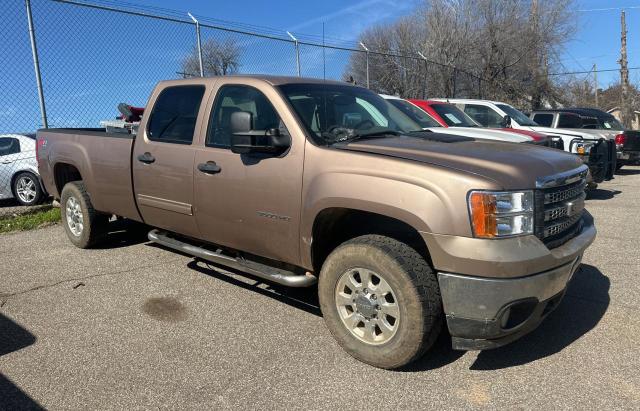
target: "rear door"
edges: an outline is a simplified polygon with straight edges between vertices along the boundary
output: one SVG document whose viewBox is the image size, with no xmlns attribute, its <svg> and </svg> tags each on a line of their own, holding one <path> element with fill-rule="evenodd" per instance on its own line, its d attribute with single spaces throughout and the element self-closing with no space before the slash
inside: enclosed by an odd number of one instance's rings
<svg viewBox="0 0 640 411">
<path fill-rule="evenodd" d="M 245 84 L 226 84 L 221 86 L 209 104 L 211 115 L 206 128 L 204 144 L 197 151 L 195 162 L 195 193 L 196 215 L 202 238 L 208 241 L 268 258 L 296 264 L 299 259 L 299 229 L 304 150 L 303 140 L 292 138 L 292 146 L 284 153 L 279 155 L 237 154 L 230 151 L 231 133 L 230 125 L 232 113 L 242 111 L 251 113 L 253 130 L 279 129 L 281 135 L 287 134 L 296 126 L 283 101 L 273 88 L 257 82 L 253 87 Z M 208 163 L 215 171 L 204 168 Z"/>
<path fill-rule="evenodd" d="M 146 224 L 191 236 L 199 236 L 193 210 L 193 187 L 194 179 L 193 170 L 195 153 L 193 144 L 195 131 L 199 129 L 205 104 L 202 104 L 207 90 L 203 84 L 186 84 L 169 86 L 160 90 L 159 95 L 152 97 L 151 101 L 155 101 L 144 129 L 139 130 L 135 143 L 132 161 L 132 167 L 134 179 L 134 191 L 140 212 Z"/>
<path fill-rule="evenodd" d="M 493 128 L 502 128 L 503 117 L 498 113 L 489 107 L 483 105 L 473 104 L 465 104 L 463 110 L 466 114 L 479 123 L 484 127 Z"/>
</svg>

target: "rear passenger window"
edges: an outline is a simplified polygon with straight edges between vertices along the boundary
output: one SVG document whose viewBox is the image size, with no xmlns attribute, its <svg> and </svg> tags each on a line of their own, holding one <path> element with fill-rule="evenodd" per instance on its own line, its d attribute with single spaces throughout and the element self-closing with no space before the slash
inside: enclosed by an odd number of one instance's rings
<svg viewBox="0 0 640 411">
<path fill-rule="evenodd" d="M 492 109 L 486 106 L 480 105 L 470 104 L 466 104 L 464 108 L 464 112 L 480 124 L 485 127 L 502 128 L 502 122 L 503 118 L 496 112 Z"/>
<path fill-rule="evenodd" d="M 180 86 L 168 87 L 161 92 L 157 99 L 150 117 L 148 129 L 148 136 L 150 140 L 155 141 L 180 144 L 192 144 L 198 112 L 205 90 L 205 86 L 195 85 L 189 85 L 187 86 Z"/>
<path fill-rule="evenodd" d="M 0 156 L 4 156 L 9 155 L 20 153 L 20 144 L 18 139 L 9 137 L 0 137 Z"/>
<path fill-rule="evenodd" d="M 577 115 L 569 114 L 559 114 L 558 123 L 557 128 L 582 128 L 582 122 L 581 118 Z"/>
<path fill-rule="evenodd" d="M 553 119 L 554 115 L 550 113 L 546 114 L 535 114 L 533 118 L 533 121 L 537 123 L 538 125 L 546 127 L 551 127 L 553 122 Z"/>
<path fill-rule="evenodd" d="M 222 148 L 229 148 L 231 143 L 231 115 L 236 112 L 249 112 L 252 116 L 252 130 L 259 130 L 280 129 L 281 133 L 286 133 L 284 126 L 271 103 L 263 93 L 253 87 L 238 85 L 227 85 L 221 87 L 216 98 L 214 106 L 208 127 L 206 142 L 206 146 L 210 146 Z"/>
</svg>

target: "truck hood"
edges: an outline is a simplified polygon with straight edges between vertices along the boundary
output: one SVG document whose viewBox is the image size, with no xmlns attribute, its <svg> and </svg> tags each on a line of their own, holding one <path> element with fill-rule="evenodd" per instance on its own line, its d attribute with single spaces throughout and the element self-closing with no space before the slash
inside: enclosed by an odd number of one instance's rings
<svg viewBox="0 0 640 411">
<path fill-rule="evenodd" d="M 590 133 L 584 132 L 587 130 L 579 129 L 570 129 L 554 128 L 538 126 L 532 126 L 528 128 L 534 131 L 549 135 L 560 136 L 567 136 L 577 138 L 581 138 L 585 139 L 596 140 L 600 138 Z"/>
<path fill-rule="evenodd" d="M 397 136 L 363 140 L 342 144 L 337 144 L 332 147 L 341 149 L 404 159 L 457 170 L 482 176 L 495 182 L 503 189 L 535 189 L 536 178 L 557 174 L 578 168 L 583 163 L 578 157 L 559 150 L 525 144 L 495 142 L 487 140 L 477 140 L 436 133 L 424 133 L 424 137 Z"/>
<path fill-rule="evenodd" d="M 428 130 L 437 133 L 458 135 L 467 137 L 500 141 L 521 143 L 522 142 L 530 142 L 534 140 L 528 136 L 501 130 L 493 130 L 477 128 L 451 127 L 446 128 L 442 127 L 443 128 L 429 128 Z"/>
</svg>

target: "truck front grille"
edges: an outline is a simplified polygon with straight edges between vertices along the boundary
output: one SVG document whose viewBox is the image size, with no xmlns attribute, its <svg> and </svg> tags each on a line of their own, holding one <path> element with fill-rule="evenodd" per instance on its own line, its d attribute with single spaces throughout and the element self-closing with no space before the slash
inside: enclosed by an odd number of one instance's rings
<svg viewBox="0 0 640 411">
<path fill-rule="evenodd" d="M 550 249 L 562 245 L 580 233 L 582 229 L 584 209 L 586 179 L 583 172 L 581 171 L 578 179 L 569 177 L 565 180 L 574 182 L 536 190 L 536 222 L 535 233 Z"/>
</svg>

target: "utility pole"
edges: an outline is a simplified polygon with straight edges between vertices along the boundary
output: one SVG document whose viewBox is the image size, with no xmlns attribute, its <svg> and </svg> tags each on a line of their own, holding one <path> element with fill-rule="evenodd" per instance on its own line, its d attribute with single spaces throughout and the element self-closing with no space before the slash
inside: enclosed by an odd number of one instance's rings
<svg viewBox="0 0 640 411">
<path fill-rule="evenodd" d="M 598 89 L 597 70 L 597 66 L 594 62 L 593 69 L 594 80 L 595 90 L 595 106 L 596 108 L 599 107 L 598 94 Z"/>
<path fill-rule="evenodd" d="M 624 9 L 621 13 L 621 48 L 620 69 L 622 92 L 622 102 L 621 106 L 622 112 L 622 121 L 626 127 L 632 127 L 632 118 L 631 109 L 629 103 L 629 76 L 627 56 L 627 36 L 625 16 L 625 12 Z"/>
</svg>

